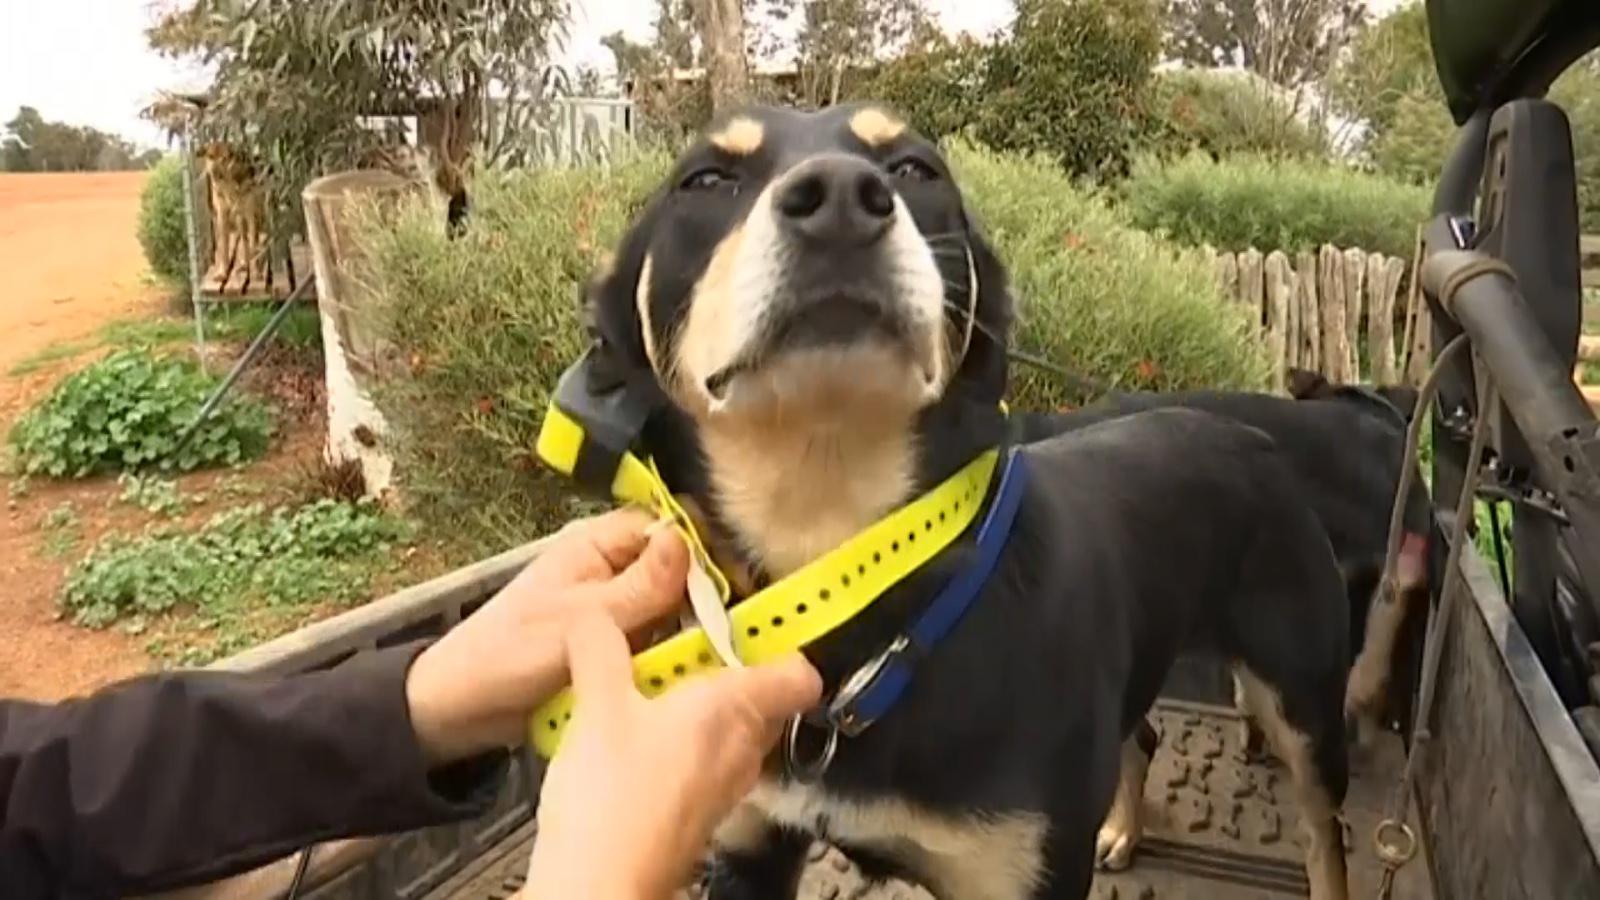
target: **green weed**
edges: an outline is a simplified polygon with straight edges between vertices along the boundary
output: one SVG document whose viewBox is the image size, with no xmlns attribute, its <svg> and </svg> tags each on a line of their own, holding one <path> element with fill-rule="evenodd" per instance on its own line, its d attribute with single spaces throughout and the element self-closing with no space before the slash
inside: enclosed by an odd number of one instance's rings
<svg viewBox="0 0 1600 900">
<path fill-rule="evenodd" d="M 145 351 L 119 351 L 82 369 L 62 381 L 43 401 L 25 413 L 13 427 L 9 438 L 24 473 L 76 478 L 112 471 L 137 471 L 148 467 L 185 471 L 209 465 L 240 463 L 265 451 L 272 424 L 266 408 L 246 397 L 233 397 L 180 449 L 179 439 L 216 383 L 188 360 L 157 357 Z"/>
<path fill-rule="evenodd" d="M 45 533 L 42 550 L 44 556 L 55 559 L 65 558 L 76 550 L 81 540 L 81 521 L 73 504 L 67 500 L 48 511 L 41 519 L 40 526 Z"/>
<path fill-rule="evenodd" d="M 118 484 L 122 486 L 117 502 L 137 507 L 149 513 L 173 518 L 182 513 L 188 504 L 181 495 L 176 481 L 159 477 L 126 473 L 118 477 Z"/>
<path fill-rule="evenodd" d="M 95 547 L 69 574 L 59 599 L 63 612 L 79 624 L 99 628 L 120 621 L 187 611 L 202 630 L 249 619 L 253 607 L 302 610 L 324 603 L 346 604 L 362 598 L 372 575 L 392 547 L 410 538 L 409 526 L 369 505 L 322 501 L 295 508 L 267 509 L 258 503 L 221 512 L 197 529 L 158 527 L 137 536 L 112 536 Z"/>
</svg>

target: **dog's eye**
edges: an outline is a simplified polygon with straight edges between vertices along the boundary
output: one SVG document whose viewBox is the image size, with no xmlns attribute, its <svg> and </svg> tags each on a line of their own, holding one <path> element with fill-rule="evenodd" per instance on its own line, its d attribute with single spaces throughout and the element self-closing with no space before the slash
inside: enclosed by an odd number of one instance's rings
<svg viewBox="0 0 1600 900">
<path fill-rule="evenodd" d="M 687 176 L 680 184 L 680 190 L 689 191 L 698 191 L 711 190 L 730 185 L 736 184 L 736 177 L 724 170 L 716 168 L 704 168 L 696 171 Z"/>
<path fill-rule="evenodd" d="M 890 171 L 896 178 L 917 181 L 930 181 L 938 179 L 938 175 L 931 166 L 919 159 L 908 157 L 893 163 L 890 167 Z"/>
</svg>

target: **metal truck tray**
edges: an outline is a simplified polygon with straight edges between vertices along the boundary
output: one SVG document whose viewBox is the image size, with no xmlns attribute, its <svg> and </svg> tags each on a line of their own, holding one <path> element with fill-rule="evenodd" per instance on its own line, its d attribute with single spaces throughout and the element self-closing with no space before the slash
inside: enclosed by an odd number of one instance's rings
<svg viewBox="0 0 1600 900">
<path fill-rule="evenodd" d="M 1213 705 L 1162 700 L 1154 712 L 1162 738 L 1146 783 L 1146 835 L 1129 870 L 1099 875 L 1090 894 L 1096 900 L 1268 900 L 1307 896 L 1303 840 L 1287 774 L 1278 764 L 1247 761 L 1241 739 L 1239 717 L 1231 710 Z M 1399 741 L 1389 736 L 1370 757 L 1356 763 L 1345 808 L 1352 897 L 1374 897 L 1380 871 L 1371 849 L 1371 836 L 1403 761 Z M 429 900 L 508 900 L 521 886 L 534 834 L 528 825 L 429 895 Z M 815 900 L 932 900 L 928 892 L 899 883 L 867 890 L 855 868 L 838 851 L 818 845 L 802 881 L 801 899 Z M 1428 885 L 1426 860 L 1420 857 L 1403 869 L 1394 895 L 1397 900 L 1426 900 L 1433 895 Z"/>
</svg>

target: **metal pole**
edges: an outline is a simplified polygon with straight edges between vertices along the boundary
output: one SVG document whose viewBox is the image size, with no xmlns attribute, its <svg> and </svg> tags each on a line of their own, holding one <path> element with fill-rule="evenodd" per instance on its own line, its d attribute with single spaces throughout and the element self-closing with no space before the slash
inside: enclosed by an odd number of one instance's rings
<svg viewBox="0 0 1600 900">
<path fill-rule="evenodd" d="M 174 457 L 181 453 L 193 437 L 220 405 L 237 380 L 248 367 L 268 340 L 277 330 L 293 305 L 299 301 L 316 279 L 308 277 L 297 286 L 279 306 L 223 380 L 203 404 L 194 420 L 181 435 L 173 453 Z"/>
<path fill-rule="evenodd" d="M 188 253 L 190 299 L 194 311 L 196 352 L 203 372 L 207 367 L 205 344 L 204 310 L 201 286 L 204 276 L 199 267 L 198 239 L 195 194 L 196 188 L 193 169 L 193 125 L 186 122 L 182 142 L 181 160 L 183 168 L 183 184 L 186 236 Z"/>
</svg>

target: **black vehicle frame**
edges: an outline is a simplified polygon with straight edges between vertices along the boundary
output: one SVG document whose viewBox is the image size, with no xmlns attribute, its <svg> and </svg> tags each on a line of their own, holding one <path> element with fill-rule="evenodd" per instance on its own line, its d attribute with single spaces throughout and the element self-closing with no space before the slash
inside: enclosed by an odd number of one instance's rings
<svg viewBox="0 0 1600 900">
<path fill-rule="evenodd" d="M 1425 242 L 1423 285 L 1432 316 L 1434 353 L 1465 332 L 1473 352 L 1450 365 L 1433 409 L 1433 492 L 1441 523 L 1430 558 L 1441 562 L 1469 465 L 1479 465 L 1480 495 L 1512 501 L 1511 583 L 1497 585 L 1474 557 L 1467 561 L 1467 584 L 1478 615 L 1457 615 L 1446 625 L 1438 702 L 1426 724 L 1434 740 L 1423 757 L 1417 795 L 1439 896 L 1600 896 L 1600 566 L 1600 425 L 1572 379 L 1583 317 L 1576 182 L 1570 127 L 1564 111 L 1544 98 L 1553 80 L 1600 43 L 1600 5 L 1584 0 L 1428 0 L 1429 23 L 1440 78 L 1460 131 L 1439 180 Z M 1480 415 L 1488 417 L 1490 440 L 1484 460 L 1468 461 L 1469 437 Z M 1490 409 L 1477 409 L 1476 377 L 1482 374 L 1499 397 Z M 1420 656 L 1421 633 L 1410 646 L 1413 662 Z M 1509 607 L 1489 598 L 1504 587 Z"/>
</svg>

